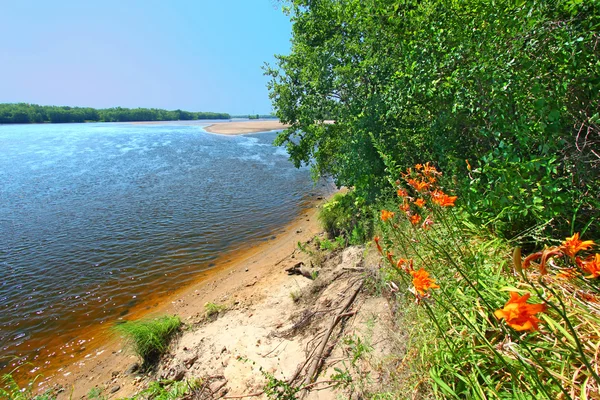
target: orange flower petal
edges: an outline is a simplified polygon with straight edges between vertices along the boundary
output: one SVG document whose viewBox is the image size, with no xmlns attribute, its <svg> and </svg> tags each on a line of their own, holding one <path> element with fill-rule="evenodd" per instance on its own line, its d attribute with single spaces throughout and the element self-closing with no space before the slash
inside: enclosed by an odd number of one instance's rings
<svg viewBox="0 0 600 400">
<path fill-rule="evenodd" d="M 578 263 L 581 267 L 583 269 L 591 275 L 585 277 L 589 279 L 595 278 L 593 279 L 600 277 L 600 254 L 596 253 L 595 255 L 589 257 L 584 261 L 579 261 Z"/>
<path fill-rule="evenodd" d="M 381 210 L 381 220 L 385 222 L 386 221 L 394 217 L 395 213 L 387 210 Z"/>
<path fill-rule="evenodd" d="M 436 289 L 440 286 L 436 284 L 434 279 L 429 277 L 429 273 L 422 268 L 417 271 L 412 270 L 410 273 L 413 278 L 412 282 L 416 291 L 420 296 L 424 296 L 426 291 L 430 289 Z"/>
<path fill-rule="evenodd" d="M 414 225 L 417 225 L 421 220 L 421 216 L 417 214 L 416 214 L 409 217 L 410 222 Z"/>
<path fill-rule="evenodd" d="M 565 254 L 573 258 L 579 251 L 583 250 L 587 250 L 596 244 L 592 240 L 584 241 L 579 240 L 579 233 L 575 233 L 572 237 L 566 238 L 561 247 Z"/>
<path fill-rule="evenodd" d="M 493 314 L 499 319 L 504 319 L 509 326 L 518 331 L 531 331 L 539 329 L 538 324 L 540 321 L 535 315 L 535 314 L 546 311 L 546 304 L 530 304 L 525 302 L 532 296 L 528 293 L 522 296 L 515 292 L 510 292 L 511 297 L 502 309 L 496 310 Z"/>
</svg>

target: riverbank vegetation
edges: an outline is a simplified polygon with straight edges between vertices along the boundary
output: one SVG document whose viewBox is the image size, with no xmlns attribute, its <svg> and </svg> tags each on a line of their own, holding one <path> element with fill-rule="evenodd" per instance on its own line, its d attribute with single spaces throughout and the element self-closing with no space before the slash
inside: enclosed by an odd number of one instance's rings
<svg viewBox="0 0 600 400">
<path fill-rule="evenodd" d="M 25 123 L 70 123 L 93 122 L 119 122 L 152 121 L 193 120 L 216 119 L 230 119 L 230 115 L 226 113 L 202 112 L 193 112 L 178 110 L 171 111 L 160 109 L 137 108 L 133 109 L 119 107 L 103 109 L 96 109 L 87 107 L 43 106 L 25 103 L 9 103 L 0 105 L 0 124 Z"/>
<path fill-rule="evenodd" d="M 344 2 L 331 0 L 314 2 L 294 1 L 287 3 L 293 24 L 292 53 L 278 56 L 276 65 L 266 67 L 273 106 L 281 122 L 292 125 L 278 136 L 277 143 L 286 145 L 295 164 L 311 164 L 316 175 L 332 175 L 338 184 L 353 188 L 358 196 L 371 204 L 391 193 L 386 157 L 402 168 L 430 160 L 456 182 L 454 186 L 471 221 L 509 239 L 543 225 L 545 234 L 591 230 L 598 234 L 600 187 L 600 123 L 599 39 L 600 14 L 598 1 L 498 1 L 491 7 L 487 1 L 444 2 L 434 1 L 385 2 L 376 0 Z"/>
<path fill-rule="evenodd" d="M 175 316 L 163 316 L 154 319 L 127 321 L 121 324 L 116 325 L 115 330 L 123 335 L 126 341 L 133 350 L 136 355 L 140 357 L 143 363 L 141 368 L 148 369 L 157 363 L 161 356 L 167 349 L 170 342 L 181 326 L 181 321 L 179 317 Z"/>
<path fill-rule="evenodd" d="M 276 144 L 285 144 L 295 165 L 311 165 L 315 176 L 330 176 L 351 191 L 325 205 L 320 216 L 328 233 L 350 239 L 353 231 L 367 232 L 380 256 L 380 266 L 370 284 L 391 301 L 399 329 L 405 330 L 403 352 L 389 354 L 388 374 L 392 383 L 383 389 L 360 393 L 365 398 L 596 398 L 600 396 L 600 373 L 598 366 L 600 339 L 599 257 L 597 249 L 600 196 L 600 79 L 600 4 L 596 1 L 532 1 L 464 2 L 414 1 L 398 2 L 325 0 L 316 2 L 292 1 L 285 3 L 293 23 L 292 52 L 265 69 L 271 80 L 268 86 L 278 118 L 291 126 L 278 136 Z"/>
</svg>

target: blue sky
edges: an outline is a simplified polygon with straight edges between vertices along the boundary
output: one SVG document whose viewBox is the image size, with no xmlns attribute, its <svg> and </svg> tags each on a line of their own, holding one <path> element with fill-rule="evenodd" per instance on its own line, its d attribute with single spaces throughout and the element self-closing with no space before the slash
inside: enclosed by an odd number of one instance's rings
<svg viewBox="0 0 600 400">
<path fill-rule="evenodd" d="M 0 31 L 0 102 L 24 102 L 48 105 L 90 106 L 99 108 L 121 106 L 228 112 L 233 114 L 270 113 L 271 107 L 266 86 L 267 78 L 262 75 L 261 67 L 265 61 L 274 62 L 273 54 L 288 54 L 290 47 L 291 24 L 275 0 L 233 0 L 93 1 L 76 0 L 56 1 L 4 0 L 2 5 Z"/>
</svg>

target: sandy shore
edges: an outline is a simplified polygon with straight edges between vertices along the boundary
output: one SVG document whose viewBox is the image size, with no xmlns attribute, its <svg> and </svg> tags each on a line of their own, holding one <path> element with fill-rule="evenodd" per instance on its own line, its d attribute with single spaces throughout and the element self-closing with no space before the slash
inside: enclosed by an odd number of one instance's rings
<svg viewBox="0 0 600 400">
<path fill-rule="evenodd" d="M 195 284 L 181 290 L 170 299 L 161 304 L 157 304 L 149 311 L 149 315 L 176 314 L 185 322 L 192 322 L 204 313 L 204 306 L 207 302 L 222 303 L 228 302 L 233 298 L 240 300 L 257 297 L 259 288 L 270 285 L 275 275 L 285 276 L 282 263 L 294 253 L 298 242 L 309 240 L 320 231 L 317 216 L 319 202 L 324 201 L 319 199 L 316 203 L 291 223 L 281 229 L 274 239 L 253 246 L 218 262 L 216 267 L 204 276 Z M 122 340 L 115 335 L 113 339 L 99 348 L 88 349 L 88 353 L 80 360 L 71 365 L 61 369 L 53 376 L 46 376 L 40 388 L 59 385 L 66 389 L 58 398 L 85 398 L 90 389 L 96 387 L 112 388 L 121 386 L 111 397 L 121 397 L 127 394 L 132 394 L 137 388 L 132 380 L 119 378 L 128 367 L 138 359 L 130 352 L 124 349 Z"/>
<path fill-rule="evenodd" d="M 277 120 L 260 120 L 256 121 L 228 122 L 211 124 L 205 128 L 206 132 L 228 135 L 233 135 L 251 133 L 262 132 L 276 130 L 281 130 L 290 126 L 283 124 Z"/>
</svg>

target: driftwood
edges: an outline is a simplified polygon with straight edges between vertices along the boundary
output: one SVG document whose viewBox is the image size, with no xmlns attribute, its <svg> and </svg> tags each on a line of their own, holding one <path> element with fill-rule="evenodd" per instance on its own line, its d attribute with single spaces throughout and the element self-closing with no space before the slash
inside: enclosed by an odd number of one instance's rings
<svg viewBox="0 0 600 400">
<path fill-rule="evenodd" d="M 308 270 L 305 266 L 303 262 L 298 262 L 291 267 L 284 270 L 289 274 L 287 275 L 301 275 L 309 279 L 314 280 L 313 275 L 310 270 Z"/>
<path fill-rule="evenodd" d="M 308 371 L 302 383 L 304 387 L 313 383 L 317 376 L 320 368 L 324 360 L 324 353 L 331 335 L 334 329 L 343 318 L 353 314 L 345 312 L 352 304 L 355 300 L 363 286 L 364 281 L 361 282 L 352 294 L 338 311 L 329 326 L 325 335 L 317 348 L 317 350 L 312 358 Z M 306 394 L 306 389 L 302 389 L 301 392 L 300 398 L 303 398 Z"/>
</svg>

